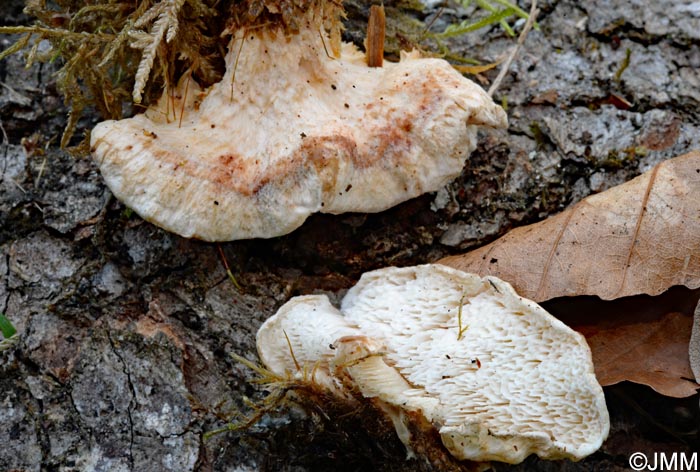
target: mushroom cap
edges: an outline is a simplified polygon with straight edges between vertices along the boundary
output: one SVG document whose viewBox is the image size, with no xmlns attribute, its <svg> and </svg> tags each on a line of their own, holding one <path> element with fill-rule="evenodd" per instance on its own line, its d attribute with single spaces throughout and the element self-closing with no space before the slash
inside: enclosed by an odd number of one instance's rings
<svg viewBox="0 0 700 472">
<path fill-rule="evenodd" d="M 327 39 L 310 26 L 289 37 L 280 32 L 258 30 L 232 38 L 226 59 L 227 71 L 222 81 L 203 91 L 186 75 L 175 90 L 166 91 L 160 101 L 145 113 L 124 120 L 99 123 L 91 134 L 92 153 L 112 193 L 145 219 L 182 236 L 214 241 L 277 236 L 293 231 L 312 213 L 378 212 L 426 192 L 435 191 L 460 174 L 465 160 L 475 147 L 478 126 L 506 127 L 506 113 L 478 86 L 460 75 L 445 60 L 420 58 L 417 53 L 403 54 L 400 61 L 371 69 L 354 46 L 344 43 L 339 59 L 327 55 Z"/>
<path fill-rule="evenodd" d="M 347 293 L 339 311 L 322 297 L 306 297 L 303 302 L 292 300 L 294 311 L 284 307 L 261 327 L 258 336 L 258 351 L 270 369 L 293 369 L 283 355 L 277 356 L 277 364 L 268 364 L 272 351 L 280 352 L 279 347 L 268 342 L 276 336 L 270 332 L 284 317 L 286 326 L 299 331 L 291 342 L 296 356 L 327 366 L 324 370 L 337 379 L 347 373 L 365 397 L 374 397 L 390 405 L 421 414 L 439 431 L 443 444 L 458 459 L 518 463 L 532 453 L 548 459 L 580 459 L 596 451 L 608 435 L 609 419 L 602 390 L 595 378 L 590 351 L 583 337 L 549 314 L 535 303 L 518 296 L 509 284 L 493 277 L 482 278 L 440 265 L 426 265 L 414 267 L 383 269 L 364 274 L 358 284 Z M 334 328 L 325 328 L 327 319 L 332 327 L 341 324 L 356 334 L 328 343 L 334 347 L 314 345 L 319 335 L 305 335 L 311 329 L 324 333 L 324 343 L 334 336 Z"/>
<path fill-rule="evenodd" d="M 341 382 L 330 374 L 330 364 L 335 354 L 333 344 L 336 340 L 361 334 L 359 330 L 338 313 L 326 296 L 316 296 L 312 295 L 295 297 L 281 307 L 276 315 L 266 320 L 257 333 L 256 344 L 262 363 L 278 375 L 304 375 L 297 371 L 297 365 L 307 367 L 313 372 L 313 380 L 328 389 L 343 396 Z"/>
</svg>

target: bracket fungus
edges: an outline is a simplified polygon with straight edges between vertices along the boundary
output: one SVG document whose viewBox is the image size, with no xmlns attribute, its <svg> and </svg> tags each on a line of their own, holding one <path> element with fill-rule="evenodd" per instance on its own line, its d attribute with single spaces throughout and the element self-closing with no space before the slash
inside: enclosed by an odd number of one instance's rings
<svg viewBox="0 0 700 472">
<path fill-rule="evenodd" d="M 602 390 L 595 377 L 590 352 L 584 338 L 533 302 L 519 297 L 509 284 L 493 277 L 482 278 L 440 265 L 427 265 L 403 268 L 388 268 L 366 273 L 344 298 L 338 310 L 323 296 L 294 297 L 261 326 L 256 339 L 260 358 L 273 373 L 300 376 L 313 370 L 313 381 L 343 398 L 351 398 L 354 391 L 382 406 L 382 410 L 391 415 L 399 437 L 410 448 L 409 429 L 404 421 L 417 413 L 437 430 L 446 449 L 458 460 L 520 462 L 532 452 L 543 458 L 578 460 L 598 450 L 609 431 L 609 419 Z"/>
<path fill-rule="evenodd" d="M 467 157 L 475 148 L 478 127 L 506 127 L 506 114 L 481 88 L 458 73 L 444 59 L 420 58 L 418 52 L 402 53 L 400 63 L 384 63 L 382 67 L 368 67 L 364 56 L 353 45 L 336 42 L 325 33 L 324 24 L 312 10 L 298 19 L 298 30 L 290 33 L 280 27 L 260 25 L 254 28 L 239 28 L 230 41 L 223 80 L 203 91 L 187 74 L 144 113 L 128 119 L 99 123 L 91 133 L 91 150 L 103 176 L 115 196 L 147 220 L 183 236 L 212 241 L 275 237 L 293 231 L 312 213 L 378 212 L 426 192 L 435 191 L 459 175 Z"/>
</svg>

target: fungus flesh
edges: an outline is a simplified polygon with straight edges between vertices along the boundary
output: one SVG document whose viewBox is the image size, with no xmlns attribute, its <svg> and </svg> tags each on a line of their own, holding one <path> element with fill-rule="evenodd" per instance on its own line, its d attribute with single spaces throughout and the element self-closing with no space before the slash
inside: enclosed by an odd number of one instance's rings
<svg viewBox="0 0 700 472">
<path fill-rule="evenodd" d="M 595 379 L 591 355 L 584 338 L 531 301 L 519 297 L 509 284 L 493 277 L 482 278 L 436 264 L 404 268 L 388 268 L 367 273 L 347 294 L 338 310 L 323 296 L 308 296 L 292 299 L 259 328 L 257 343 L 262 362 L 275 373 L 299 375 L 298 367 L 291 359 L 290 351 L 300 363 L 313 363 L 319 376 L 313 379 L 343 398 L 352 387 L 389 407 L 383 410 L 419 414 L 438 430 L 444 447 L 458 460 L 520 462 L 532 452 L 545 459 L 580 459 L 596 451 L 608 434 L 609 420 L 602 389 Z M 392 418 L 403 441 L 410 447 L 405 428 L 396 415 Z"/>
<path fill-rule="evenodd" d="M 475 146 L 478 127 L 506 127 L 506 114 L 480 87 L 460 75 L 444 60 L 419 57 L 418 53 L 402 53 L 400 63 L 384 62 L 383 67 L 368 67 L 364 56 L 353 45 L 343 44 L 334 58 L 331 39 L 309 18 L 295 35 L 273 28 L 240 29 L 232 38 L 226 58 L 227 69 L 222 81 L 202 91 L 188 75 L 144 113 L 128 119 L 99 123 L 91 134 L 91 150 L 112 193 L 147 220 L 182 236 L 214 241 L 273 237 L 293 231 L 312 213 L 377 212 L 424 193 L 437 190 L 460 174 L 465 161 Z"/>
</svg>

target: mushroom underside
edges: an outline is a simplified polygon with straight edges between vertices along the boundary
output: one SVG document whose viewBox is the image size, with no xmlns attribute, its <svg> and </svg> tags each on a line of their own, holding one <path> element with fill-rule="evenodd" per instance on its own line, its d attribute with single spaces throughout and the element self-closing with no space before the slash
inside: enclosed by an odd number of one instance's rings
<svg viewBox="0 0 700 472">
<path fill-rule="evenodd" d="M 318 383 L 344 397 L 349 387 L 359 389 L 364 396 L 411 414 L 418 413 L 438 430 L 445 448 L 459 460 L 520 462 L 532 452 L 543 458 L 579 460 L 597 450 L 608 433 L 609 419 L 602 390 L 595 378 L 590 352 L 584 338 L 532 302 L 519 297 L 509 284 L 492 277 L 481 278 L 435 264 L 405 268 L 388 268 L 365 274 L 343 299 L 340 309 L 333 307 L 325 296 L 308 296 L 292 299 L 260 327 L 257 343 L 262 362 L 278 374 L 298 372 L 290 357 L 290 348 L 300 364 L 314 365 Z M 405 437 L 407 428 L 398 426 L 397 432 Z"/>
</svg>

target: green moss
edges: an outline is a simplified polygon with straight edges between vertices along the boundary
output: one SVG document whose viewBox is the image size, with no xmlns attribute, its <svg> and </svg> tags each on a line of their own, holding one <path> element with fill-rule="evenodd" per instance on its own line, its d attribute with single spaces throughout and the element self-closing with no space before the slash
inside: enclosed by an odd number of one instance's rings
<svg viewBox="0 0 700 472">
<path fill-rule="evenodd" d="M 637 159 L 646 155 L 648 151 L 645 146 L 636 146 L 618 150 L 610 150 L 604 159 L 594 162 L 595 168 L 610 169 L 621 169 L 636 161 Z"/>
<path fill-rule="evenodd" d="M 97 0 L 88 5 L 78 0 L 57 0 L 53 3 L 42 0 L 28 0 L 24 11 L 35 18 L 34 24 L 28 26 L 0 27 L 0 34 L 15 34 L 20 36 L 14 44 L 0 54 L 0 59 L 17 52 L 26 51 L 26 62 L 28 66 L 36 62 L 62 61 L 56 77 L 57 84 L 70 110 L 68 123 L 61 141 L 62 146 L 67 146 L 82 112 L 89 106 L 94 106 L 103 119 L 120 119 L 127 106 L 142 99 L 146 104 L 158 95 L 164 84 L 172 82 L 183 70 L 191 70 L 197 79 L 205 85 L 217 81 L 223 70 L 220 35 L 226 25 L 219 18 L 228 4 L 214 0 Z M 48 50 L 42 45 L 50 44 Z"/>
<path fill-rule="evenodd" d="M 414 16 L 415 10 L 415 5 L 411 5 L 410 7 L 404 8 L 395 7 L 387 8 L 386 25 L 385 52 L 386 56 L 394 59 L 398 59 L 401 50 L 410 50 L 414 48 L 420 48 L 425 27 L 424 23 Z"/>
<path fill-rule="evenodd" d="M 547 143 L 548 139 L 537 122 L 531 122 L 529 129 L 533 136 L 537 146 L 537 149 L 543 149 Z"/>
<path fill-rule="evenodd" d="M 134 213 L 132 209 L 128 207 L 125 207 L 121 214 L 121 217 L 127 220 L 131 218 L 132 217 Z"/>
<path fill-rule="evenodd" d="M 615 74 L 615 80 L 616 82 L 620 82 L 622 74 L 623 74 L 630 64 L 631 56 L 631 49 L 627 48 L 626 51 L 625 57 L 619 67 Z"/>
</svg>

